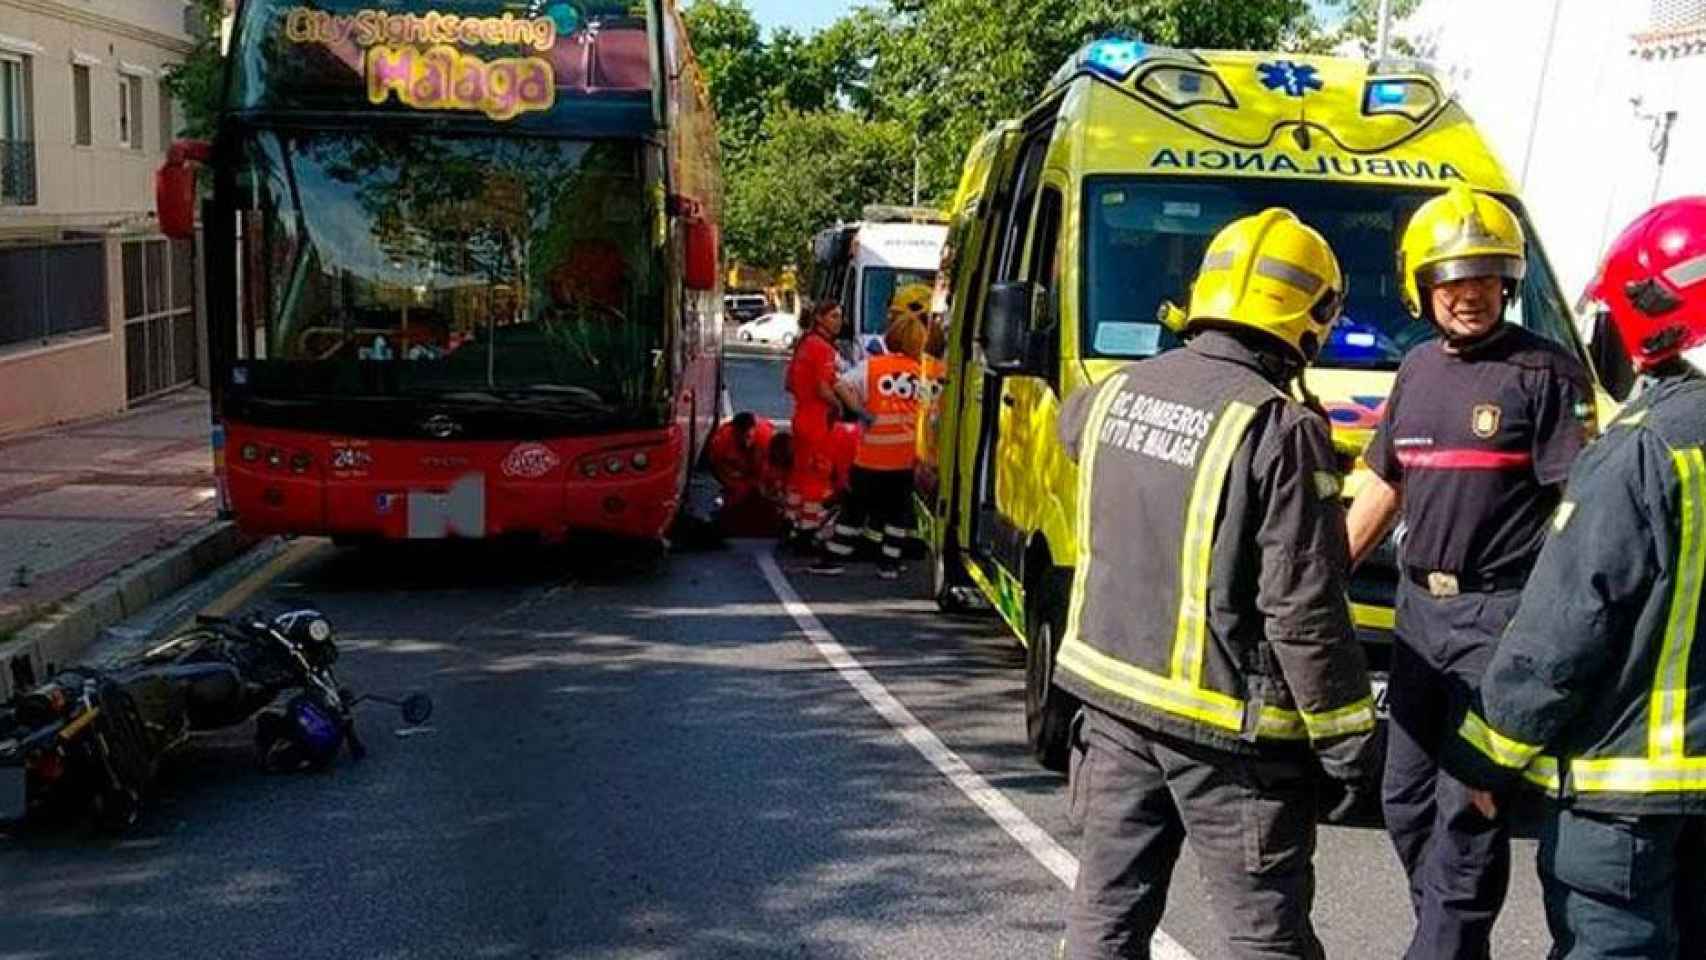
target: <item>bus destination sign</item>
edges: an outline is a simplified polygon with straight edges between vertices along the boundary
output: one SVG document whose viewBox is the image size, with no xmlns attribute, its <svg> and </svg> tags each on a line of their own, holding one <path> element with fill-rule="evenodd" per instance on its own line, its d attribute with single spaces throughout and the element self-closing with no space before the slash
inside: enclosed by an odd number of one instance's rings
<svg viewBox="0 0 1706 960">
<path fill-rule="evenodd" d="M 517 18 L 512 15 L 477 17 L 434 12 L 397 14 L 372 9 L 340 16 L 301 6 L 289 9 L 284 16 L 285 37 L 290 43 L 321 46 L 335 53 L 361 52 L 368 100 L 376 106 L 386 103 L 394 93 L 400 102 L 416 110 L 478 111 L 497 121 L 507 121 L 525 112 L 550 110 L 555 102 L 555 77 L 551 60 L 539 55 L 507 56 L 486 59 L 465 50 L 497 47 L 507 52 L 551 53 L 558 40 L 557 24 L 551 17 Z"/>
</svg>

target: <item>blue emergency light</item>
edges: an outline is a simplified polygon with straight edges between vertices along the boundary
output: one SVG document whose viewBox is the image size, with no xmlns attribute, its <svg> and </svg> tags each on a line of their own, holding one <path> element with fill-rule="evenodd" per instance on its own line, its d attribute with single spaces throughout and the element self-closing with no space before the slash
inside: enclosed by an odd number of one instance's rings
<svg viewBox="0 0 1706 960">
<path fill-rule="evenodd" d="M 1407 84 L 1387 81 L 1373 84 L 1371 90 L 1371 97 L 1376 104 L 1387 106 L 1401 105 L 1405 103 L 1408 97 Z"/>
<path fill-rule="evenodd" d="M 1093 42 L 1083 53 L 1082 60 L 1085 66 L 1116 81 L 1123 81 L 1147 56 L 1147 45 L 1140 41 L 1122 38 L 1108 38 Z"/>
</svg>

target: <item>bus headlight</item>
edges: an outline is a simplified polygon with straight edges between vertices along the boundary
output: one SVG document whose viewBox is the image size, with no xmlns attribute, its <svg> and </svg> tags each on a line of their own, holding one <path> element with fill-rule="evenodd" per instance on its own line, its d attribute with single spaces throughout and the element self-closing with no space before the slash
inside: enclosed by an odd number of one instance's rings
<svg viewBox="0 0 1706 960">
<path fill-rule="evenodd" d="M 633 468 L 637 471 L 644 471 L 649 465 L 649 457 L 644 451 L 633 454 L 630 461 Z"/>
</svg>

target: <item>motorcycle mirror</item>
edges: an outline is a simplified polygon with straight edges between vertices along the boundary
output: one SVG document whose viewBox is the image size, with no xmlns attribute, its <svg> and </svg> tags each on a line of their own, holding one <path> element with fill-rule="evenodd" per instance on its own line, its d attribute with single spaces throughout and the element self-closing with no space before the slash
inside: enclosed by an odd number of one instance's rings
<svg viewBox="0 0 1706 960">
<path fill-rule="evenodd" d="M 432 716 L 434 705 L 432 698 L 426 693 L 415 693 L 406 697 L 401 706 L 402 717 L 409 726 L 421 726 Z"/>
</svg>

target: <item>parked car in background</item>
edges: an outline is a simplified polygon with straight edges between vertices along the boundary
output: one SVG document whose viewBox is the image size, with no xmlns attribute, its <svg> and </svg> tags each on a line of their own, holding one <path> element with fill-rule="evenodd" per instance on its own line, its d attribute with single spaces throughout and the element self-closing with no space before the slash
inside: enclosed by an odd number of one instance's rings
<svg viewBox="0 0 1706 960">
<path fill-rule="evenodd" d="M 736 340 L 743 343 L 753 343 L 767 345 L 777 345 L 790 349 L 798 338 L 800 333 L 799 318 L 796 313 L 772 312 L 737 327 Z"/>
<path fill-rule="evenodd" d="M 737 324 L 745 324 L 764 316 L 771 308 L 767 297 L 761 294 L 734 293 L 724 296 L 724 310 L 726 319 Z"/>
</svg>

